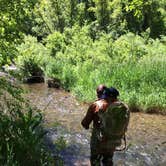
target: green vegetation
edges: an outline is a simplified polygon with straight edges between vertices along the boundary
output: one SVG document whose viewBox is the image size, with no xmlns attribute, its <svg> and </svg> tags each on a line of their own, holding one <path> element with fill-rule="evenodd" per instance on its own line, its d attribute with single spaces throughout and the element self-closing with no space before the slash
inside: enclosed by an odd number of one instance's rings
<svg viewBox="0 0 166 166">
<path fill-rule="evenodd" d="M 1 12 L 0 17 L 2 21 L 0 24 L 0 33 L 2 37 L 0 40 L 0 62 L 1 66 L 5 64 L 16 64 L 19 69 L 21 78 L 26 77 L 43 75 L 53 78 L 60 79 L 62 86 L 66 89 L 71 90 L 80 100 L 90 101 L 95 98 L 95 89 L 98 84 L 103 83 L 109 86 L 115 86 L 120 90 L 122 99 L 126 101 L 132 108 L 147 111 L 155 109 L 163 113 L 166 107 L 165 103 L 166 95 L 164 91 L 166 83 L 166 53 L 166 13 L 165 9 L 166 5 L 165 0 L 151 0 L 147 1 L 141 0 L 127 0 L 123 1 L 117 0 L 93 0 L 83 1 L 71 0 L 49 0 L 33 1 L 29 0 L 13 1 L 6 1 L 0 0 Z"/>
<path fill-rule="evenodd" d="M 64 88 L 70 90 L 80 99 L 86 101 L 91 101 L 95 99 L 95 90 L 98 84 L 103 83 L 109 86 L 115 86 L 121 91 L 121 98 L 129 104 L 133 110 L 155 111 L 164 113 L 166 95 L 165 91 L 166 83 L 166 58 L 165 54 L 166 50 L 164 36 L 160 39 L 154 39 L 143 37 L 130 33 L 123 35 L 115 40 L 111 34 L 103 33 L 99 35 L 98 40 L 93 41 L 93 40 L 89 35 L 89 26 L 80 27 L 75 25 L 72 29 L 66 28 L 61 36 L 57 31 L 47 37 L 49 38 L 44 40 L 45 44 L 45 48 L 41 50 L 40 43 L 34 47 L 34 51 L 38 49 L 38 53 L 42 51 L 44 56 L 40 58 L 42 69 L 46 76 L 53 78 L 60 79 Z M 31 48 L 28 41 L 26 42 L 19 47 Z M 54 47 L 59 48 L 59 51 L 54 52 Z M 17 58 L 23 58 L 22 62 L 24 61 L 25 57 L 21 55 Z M 50 53 L 45 54 L 45 49 Z M 41 57 L 35 53 L 36 57 Z M 72 33 L 72 37 L 68 35 Z M 59 40 L 57 38 L 57 34 L 58 34 Z M 29 70 L 31 68 L 25 68 Z"/>
<path fill-rule="evenodd" d="M 130 108 L 134 111 L 139 110 L 147 112 L 158 112 L 166 114 L 166 95 L 165 91 L 166 83 L 166 0 L 123 0 L 51 0 L 0 0 L 0 67 L 14 64 L 18 68 L 17 73 L 11 72 L 23 80 L 28 77 L 39 76 L 54 78 L 61 81 L 62 86 L 76 95 L 79 100 L 86 101 L 91 101 L 95 99 L 95 90 L 98 84 L 104 83 L 108 86 L 115 86 L 120 92 L 122 100 L 129 104 Z M 0 163 L 3 165 L 52 165 L 53 161 L 46 149 L 43 140 L 44 131 L 42 128 L 42 116 L 39 111 L 29 105 L 21 96 L 22 90 L 13 84 L 11 78 L 4 79 L 0 77 Z M 65 146 L 64 140 L 60 137 L 57 148 L 59 149 Z M 56 162 L 62 164 L 57 155 Z"/>
<path fill-rule="evenodd" d="M 44 136 L 46 133 L 42 126 L 43 117 L 39 110 L 30 106 L 25 99 L 22 98 L 22 94 L 23 90 L 19 86 L 14 83 L 16 82 L 11 82 L 11 78 L 6 79 L 2 77 L 0 79 L 0 125 L 0 136 L 1 134 L 0 141 L 0 165 L 5 165 L 9 166 L 10 165 L 14 166 L 31 165 L 40 165 L 45 166 L 43 165 L 51 166 L 57 163 L 63 163 L 57 153 L 57 155 L 55 159 L 52 158 L 44 142 Z M 61 142 L 56 146 L 62 146 Z"/>
<path fill-rule="evenodd" d="M 38 43 L 36 38 L 30 36 L 26 36 L 24 40 L 25 43 L 23 43 L 17 47 L 17 48 L 19 55 L 18 57 L 17 55 L 17 65 L 19 69 L 19 74 L 21 78 L 35 76 L 42 76 L 43 74 L 43 69 L 45 65 L 44 57 L 47 56 L 48 52 L 47 50 L 42 44 Z"/>
<path fill-rule="evenodd" d="M 0 163 L 3 165 L 12 165 L 10 164 L 17 165 L 24 164 L 26 165 L 28 161 L 30 163 L 27 164 L 42 163 L 46 162 L 44 150 L 41 146 L 41 138 L 44 133 L 39 126 L 41 122 L 42 118 L 40 113 L 36 111 L 34 115 L 32 108 L 26 104 L 21 96 L 22 90 L 14 85 L 8 80 L 2 77 L 0 80 L 1 85 L 0 89 L 1 97 L 0 95 L 1 100 L 0 105 L 0 122 L 1 120 L 0 132 L 1 136 L 0 141 Z"/>
<path fill-rule="evenodd" d="M 166 48 L 164 43 L 157 39 L 155 40 L 152 39 L 146 40 L 142 37 L 129 33 L 120 37 L 116 40 L 113 40 L 111 36 L 104 34 L 96 41 L 93 42 L 91 38 L 86 35 L 85 29 L 80 29 L 83 30 L 78 32 L 72 36 L 72 43 L 68 44 L 64 52 L 59 52 L 51 63 L 46 69 L 47 76 L 58 78 L 62 81 L 64 87 L 73 91 L 78 98 L 87 101 L 95 99 L 95 89 L 99 83 L 104 83 L 107 85 L 117 87 L 121 93 L 121 98 L 127 102 L 133 108 L 148 111 L 153 110 L 164 111 L 166 95 L 165 93 L 166 81 L 166 59 L 165 54 Z"/>
</svg>

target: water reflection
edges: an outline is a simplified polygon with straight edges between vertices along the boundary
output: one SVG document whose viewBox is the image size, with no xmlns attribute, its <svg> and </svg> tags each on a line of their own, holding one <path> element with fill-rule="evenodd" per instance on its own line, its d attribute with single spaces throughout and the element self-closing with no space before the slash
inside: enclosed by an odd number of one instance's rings
<svg viewBox="0 0 166 166">
<path fill-rule="evenodd" d="M 45 84 L 32 84 L 30 85 L 24 85 L 25 89 L 28 90 L 27 98 L 35 105 L 42 110 L 45 117 L 45 125 L 47 132 L 46 139 L 49 140 L 47 143 L 53 154 L 56 153 L 56 149 L 54 143 L 58 138 L 63 137 L 66 141 L 67 145 L 65 149 L 61 151 L 61 155 L 65 162 L 65 166 L 86 166 L 90 165 L 89 160 L 89 156 L 90 152 L 89 148 L 90 132 L 85 130 L 81 127 L 80 122 L 88 107 L 89 106 L 78 102 L 71 94 L 62 90 L 48 89 Z M 130 145 L 129 149 L 125 152 L 116 152 L 114 158 L 114 162 L 116 166 L 153 166 L 166 165 L 166 117 L 158 115 L 150 115 L 138 113 L 132 113 L 130 123 L 127 135 L 128 143 Z M 61 126 L 57 126 L 57 123 L 61 124 Z"/>
</svg>

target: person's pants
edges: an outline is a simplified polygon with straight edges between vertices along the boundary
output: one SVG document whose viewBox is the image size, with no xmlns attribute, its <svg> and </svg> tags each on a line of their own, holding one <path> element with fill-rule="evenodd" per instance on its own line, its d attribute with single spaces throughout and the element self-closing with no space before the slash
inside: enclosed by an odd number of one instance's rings
<svg viewBox="0 0 166 166">
<path fill-rule="evenodd" d="M 98 138 L 98 130 L 94 129 L 92 132 L 91 140 L 90 144 L 91 150 L 91 156 L 90 158 L 91 166 L 100 166 L 102 161 L 103 166 L 113 166 L 113 156 L 115 149 L 115 147 L 108 147 L 107 144 L 105 144 L 101 143 L 101 142 Z"/>
<path fill-rule="evenodd" d="M 113 166 L 113 151 L 112 153 L 106 154 L 101 154 L 91 155 L 90 162 L 91 160 L 91 166 L 101 166 L 101 162 L 103 166 Z"/>
</svg>

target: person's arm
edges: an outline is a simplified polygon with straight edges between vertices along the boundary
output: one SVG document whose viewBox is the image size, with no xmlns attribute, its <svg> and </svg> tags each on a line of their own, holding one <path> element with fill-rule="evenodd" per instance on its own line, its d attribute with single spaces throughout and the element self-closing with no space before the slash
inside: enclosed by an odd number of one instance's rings
<svg viewBox="0 0 166 166">
<path fill-rule="evenodd" d="M 89 108 L 86 114 L 81 123 L 82 125 L 85 129 L 89 129 L 89 126 L 93 119 L 95 106 L 93 103 Z"/>
</svg>

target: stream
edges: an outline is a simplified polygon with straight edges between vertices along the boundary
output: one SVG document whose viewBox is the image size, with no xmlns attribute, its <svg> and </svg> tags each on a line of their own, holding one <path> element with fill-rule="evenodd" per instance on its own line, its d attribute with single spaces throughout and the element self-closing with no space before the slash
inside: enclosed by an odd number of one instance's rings
<svg viewBox="0 0 166 166">
<path fill-rule="evenodd" d="M 90 130 L 83 129 L 80 123 L 86 112 L 89 104 L 80 103 L 71 93 L 60 90 L 49 88 L 43 83 L 39 84 L 25 84 L 24 87 L 27 92 L 27 98 L 36 106 L 41 109 L 44 116 L 44 125 L 47 132 L 46 139 L 47 137 L 47 145 L 51 151 L 52 155 L 56 154 L 55 142 L 62 137 L 64 141 L 65 139 L 66 145 L 60 152 L 60 156 L 62 157 L 65 166 L 90 166 L 89 158 L 90 156 Z M 138 113 L 131 113 L 131 117 L 127 134 L 127 138 L 128 150 L 121 152 L 115 152 L 114 158 L 114 165 L 117 166 L 166 166 L 166 116 L 150 114 Z"/>
</svg>

